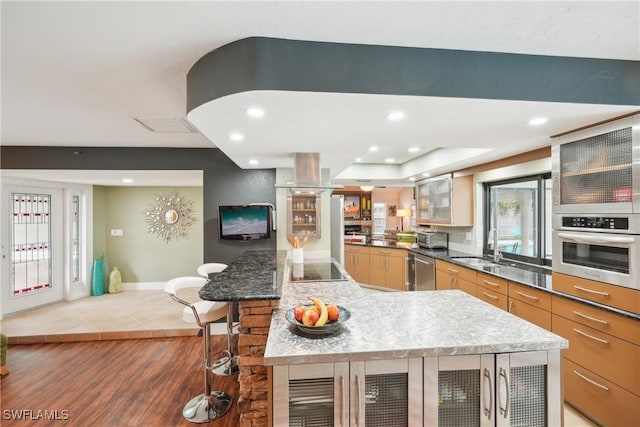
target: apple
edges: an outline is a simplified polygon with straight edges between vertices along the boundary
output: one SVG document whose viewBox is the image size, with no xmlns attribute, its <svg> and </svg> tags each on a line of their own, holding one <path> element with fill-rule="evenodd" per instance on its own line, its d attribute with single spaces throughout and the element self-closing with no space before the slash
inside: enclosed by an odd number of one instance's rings
<svg viewBox="0 0 640 427">
<path fill-rule="evenodd" d="M 303 305 L 299 305 L 295 307 L 293 311 L 294 317 L 297 321 L 302 322 L 302 317 L 304 313 L 307 309 L 307 306 Z"/>
<path fill-rule="evenodd" d="M 306 326 L 315 326 L 315 324 L 319 318 L 320 316 L 318 310 L 310 309 L 306 309 L 308 310 L 305 310 L 302 316 L 302 323 Z"/>
<path fill-rule="evenodd" d="M 332 322 L 337 321 L 339 318 L 339 309 L 337 305 L 333 304 L 328 304 L 327 306 L 328 320 Z"/>
</svg>

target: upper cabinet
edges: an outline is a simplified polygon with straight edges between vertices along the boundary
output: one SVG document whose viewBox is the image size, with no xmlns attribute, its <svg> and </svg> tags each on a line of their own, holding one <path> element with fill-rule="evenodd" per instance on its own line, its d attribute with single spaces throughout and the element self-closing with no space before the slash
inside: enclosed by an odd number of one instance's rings
<svg viewBox="0 0 640 427">
<path fill-rule="evenodd" d="M 424 225 L 473 226 L 473 175 L 457 177 L 448 174 L 443 176 L 422 180 L 416 183 L 416 223 Z"/>
<path fill-rule="evenodd" d="M 300 192 L 291 192 L 287 198 L 287 236 L 297 236 L 321 237 L 321 220 L 320 216 L 321 212 L 321 194 Z"/>
</svg>

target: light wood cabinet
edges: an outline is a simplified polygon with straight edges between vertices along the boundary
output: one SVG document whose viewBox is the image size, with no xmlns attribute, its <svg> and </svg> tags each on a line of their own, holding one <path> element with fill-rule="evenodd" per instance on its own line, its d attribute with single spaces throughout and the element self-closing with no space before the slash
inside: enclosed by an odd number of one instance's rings
<svg viewBox="0 0 640 427">
<path fill-rule="evenodd" d="M 473 226 L 473 175 L 453 177 L 451 173 L 443 176 L 422 180 L 416 183 L 416 223 L 425 225 L 432 224 L 458 226 Z"/>
<path fill-rule="evenodd" d="M 509 282 L 509 294 L 508 311 L 513 314 L 530 322 L 550 331 L 552 327 L 551 300 L 551 296 L 548 292 L 513 282 Z"/>
<path fill-rule="evenodd" d="M 636 426 L 640 417 L 640 397 L 620 387 L 614 383 L 586 369 L 566 358 L 563 358 L 564 400 L 604 425 L 611 426 Z M 610 364 L 616 361 L 609 361 Z"/>
<path fill-rule="evenodd" d="M 476 283 L 477 277 L 477 272 L 474 270 L 465 268 L 449 262 L 438 259 L 436 261 L 436 290 L 455 289 L 461 290 L 475 297 L 477 287 Z"/>
<path fill-rule="evenodd" d="M 591 280 L 554 272 L 553 275 L 553 290 L 572 295 L 598 303 L 638 314 L 640 314 L 640 290 L 631 289 Z"/>
<path fill-rule="evenodd" d="M 565 400 L 586 414 L 604 425 L 635 425 L 640 418 L 640 327 L 640 321 L 614 312 L 557 295 L 552 295 L 552 331 L 569 340 L 569 347 L 563 354 L 565 394 Z M 593 286 L 591 283 L 578 283 L 578 287 Z M 605 292 L 606 288 L 599 287 L 590 289 Z M 577 283 L 571 280 L 561 283 L 573 285 Z M 615 296 L 607 300 L 618 300 Z M 554 274 L 554 289 L 556 283 Z"/>
<path fill-rule="evenodd" d="M 508 281 L 499 277 L 480 272 L 477 274 L 477 284 L 476 297 L 501 309 L 507 311 L 508 307 Z"/>
<path fill-rule="evenodd" d="M 370 266 L 369 247 L 365 246 L 349 245 L 345 245 L 344 254 L 345 268 L 349 274 L 356 282 L 361 283 L 368 284 L 370 279 Z"/>
<path fill-rule="evenodd" d="M 376 248 L 372 247 L 370 250 L 370 270 L 369 283 L 372 285 L 380 286 L 396 290 L 406 290 L 406 278 L 405 274 L 406 266 L 406 259 L 407 255 L 406 250 L 396 249 Z"/>
<path fill-rule="evenodd" d="M 291 192 L 287 198 L 287 237 L 296 236 L 321 237 L 321 196 L 316 194 Z"/>
</svg>

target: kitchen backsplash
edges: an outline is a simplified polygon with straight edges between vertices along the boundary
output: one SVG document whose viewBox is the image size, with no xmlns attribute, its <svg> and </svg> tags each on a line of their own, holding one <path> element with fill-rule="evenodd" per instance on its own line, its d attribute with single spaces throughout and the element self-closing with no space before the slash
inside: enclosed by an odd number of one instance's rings
<svg viewBox="0 0 640 427">
<path fill-rule="evenodd" d="M 481 246 L 476 244 L 475 233 L 475 228 L 463 227 L 447 227 L 432 226 L 430 227 L 420 227 L 420 231 L 444 232 L 449 234 L 449 249 L 460 251 L 472 254 L 480 255 L 482 252 Z"/>
</svg>

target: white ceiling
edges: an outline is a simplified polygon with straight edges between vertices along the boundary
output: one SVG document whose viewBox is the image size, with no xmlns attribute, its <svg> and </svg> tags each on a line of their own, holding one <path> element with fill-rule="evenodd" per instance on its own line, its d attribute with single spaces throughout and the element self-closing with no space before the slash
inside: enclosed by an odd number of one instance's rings
<svg viewBox="0 0 640 427">
<path fill-rule="evenodd" d="M 186 73 L 199 58 L 220 46 L 245 37 L 259 36 L 309 40 L 617 59 L 640 60 L 640 2 L 579 1 L 420 2 L 236 1 L 14 2 L 2 1 L 2 145 L 185 147 L 218 147 L 242 168 L 293 167 L 293 152 L 319 152 L 321 167 L 330 168 L 334 183 L 348 184 L 369 178 L 380 184 L 408 184 L 408 178 L 421 173 L 455 169 L 548 145 L 550 135 L 638 109 L 639 106 L 616 106 L 342 94 L 247 92 L 222 98 L 212 105 L 211 141 L 198 133 L 160 133 L 147 130 L 133 118 L 171 120 L 186 118 Z M 439 147 L 482 149 L 466 160 L 458 149 L 450 164 L 434 163 L 426 153 Z M 252 104 L 262 106 L 267 113 L 259 120 L 248 120 L 243 111 Z M 396 124 L 384 120 L 387 111 L 402 109 L 406 118 Z M 525 123 L 534 116 L 548 116 L 549 122 L 533 129 Z M 232 143 L 227 136 L 232 130 L 246 134 L 242 143 Z M 350 166 L 358 156 L 368 167 Z M 396 159 L 392 165 L 376 166 L 389 157 Z M 420 147 L 419 153 L 407 153 L 408 147 Z M 380 147 L 376 154 L 368 151 L 371 144 Z M 258 165 L 249 165 L 249 159 L 258 159 Z"/>
</svg>

